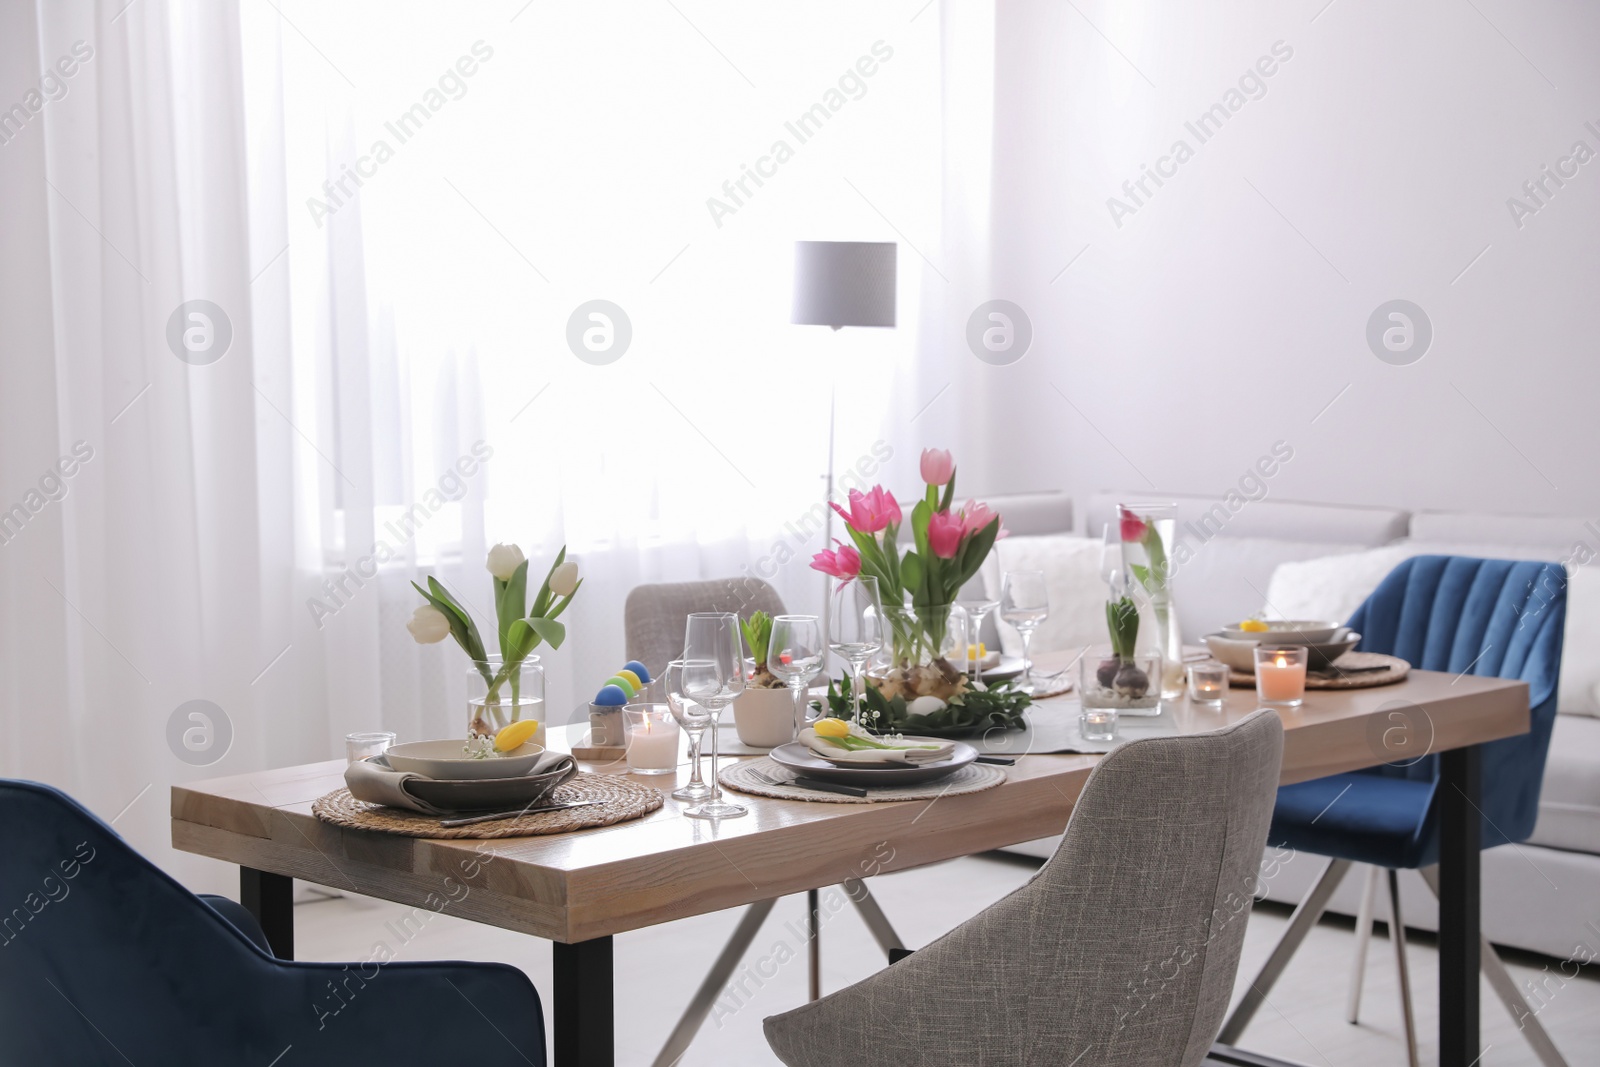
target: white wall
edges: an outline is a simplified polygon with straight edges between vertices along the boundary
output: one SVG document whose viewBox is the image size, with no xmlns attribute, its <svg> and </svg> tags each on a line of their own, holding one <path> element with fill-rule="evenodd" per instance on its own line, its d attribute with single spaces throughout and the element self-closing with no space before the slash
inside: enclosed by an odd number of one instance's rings
<svg viewBox="0 0 1600 1067">
<path fill-rule="evenodd" d="M 985 397 L 984 416 L 966 421 L 967 486 L 994 493 L 1060 486 L 1082 496 L 1104 486 L 1220 493 L 1278 439 L 1296 451 L 1271 488 L 1276 498 L 1572 515 L 1600 513 L 1600 479 L 1594 476 L 1597 323 L 1593 295 L 1600 265 L 1600 157 L 1588 163 L 1519 228 L 1506 202 L 1581 141 L 1600 153 L 1600 5 L 1480 1 L 1231 3 L 1002 2 L 997 5 L 991 292 L 951 285 L 944 352 L 966 352 L 958 324 L 979 300 L 1000 296 L 1023 306 L 1035 331 L 1030 352 L 1011 367 L 951 358 L 958 394 Z M 1365 342 L 1368 315 L 1394 297 L 1415 301 L 1431 318 L 1435 338 L 1423 359 L 1407 367 L 1381 363 Z M 1183 127 L 1216 101 L 1279 40 L 1293 53 L 1205 145 Z M 1198 150 L 1118 228 L 1106 202 L 1181 137 Z"/>
</svg>

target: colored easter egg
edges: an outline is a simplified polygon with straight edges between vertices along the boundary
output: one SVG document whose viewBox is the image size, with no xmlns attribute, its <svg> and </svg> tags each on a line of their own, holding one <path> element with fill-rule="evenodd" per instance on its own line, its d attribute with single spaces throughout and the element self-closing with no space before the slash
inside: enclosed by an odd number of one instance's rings
<svg viewBox="0 0 1600 1067">
<path fill-rule="evenodd" d="M 612 684 L 607 684 L 600 689 L 593 703 L 602 706 L 615 706 L 619 707 L 626 704 L 629 699 L 628 695 L 622 688 Z"/>
<path fill-rule="evenodd" d="M 629 682 L 633 687 L 636 693 L 644 688 L 644 684 L 637 674 L 629 669 L 625 668 L 618 671 L 618 676 Z"/>
<path fill-rule="evenodd" d="M 613 685 L 623 689 L 630 701 L 636 694 L 638 690 L 626 679 L 620 675 L 614 675 L 606 680 L 605 684 L 609 685 Z"/>
<path fill-rule="evenodd" d="M 627 662 L 625 669 L 632 672 L 638 677 L 643 684 L 647 685 L 651 683 L 652 679 L 650 673 L 643 663 L 636 660 Z"/>
</svg>

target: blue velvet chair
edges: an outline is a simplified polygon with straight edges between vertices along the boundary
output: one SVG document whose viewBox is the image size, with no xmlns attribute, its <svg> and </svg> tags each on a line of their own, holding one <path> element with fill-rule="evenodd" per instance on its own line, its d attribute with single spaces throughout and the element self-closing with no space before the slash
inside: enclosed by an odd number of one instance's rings
<svg viewBox="0 0 1600 1067">
<path fill-rule="evenodd" d="M 258 1065 L 456 1064 L 524 1066 L 545 1064 L 544 1026 L 539 996 L 523 972 L 503 964 L 382 962 L 384 952 L 361 964 L 299 963 L 274 959 L 259 928 L 244 907 L 223 898 L 198 898 L 133 850 L 105 824 L 53 787 L 0 779 L 0 1063 L 39 1065 Z"/>
<path fill-rule="evenodd" d="M 1362 634 L 1361 650 L 1396 655 L 1420 669 L 1522 680 L 1529 684 L 1530 732 L 1481 746 L 1482 848 L 1526 841 L 1534 829 L 1545 762 L 1555 716 L 1566 602 L 1566 575 L 1561 564 L 1418 555 L 1398 565 L 1352 616 L 1347 625 Z M 1372 903 L 1380 871 L 1387 872 L 1392 923 L 1410 1062 L 1417 1063 L 1397 871 L 1416 868 L 1437 896 L 1440 819 L 1438 755 L 1422 755 L 1386 765 L 1280 788 L 1268 841 L 1274 846 L 1330 858 L 1326 870 L 1294 914 L 1284 936 L 1222 1031 L 1220 1040 L 1234 1044 L 1354 862 L 1374 865 L 1358 919 L 1358 950 L 1347 1017 L 1355 1023 L 1367 943 L 1372 927 Z M 1483 970 L 1545 1065 L 1564 1063 L 1486 940 L 1482 952 Z M 1423 717 L 1401 713 L 1396 718 L 1397 737 L 1421 749 L 1430 742 Z"/>
</svg>

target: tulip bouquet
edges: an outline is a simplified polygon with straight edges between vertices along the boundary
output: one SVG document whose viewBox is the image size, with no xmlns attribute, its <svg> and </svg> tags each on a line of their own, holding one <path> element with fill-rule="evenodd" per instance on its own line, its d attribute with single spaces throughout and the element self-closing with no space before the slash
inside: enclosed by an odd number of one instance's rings
<svg viewBox="0 0 1600 1067">
<path fill-rule="evenodd" d="M 878 579 L 894 659 L 889 669 L 871 677 L 883 701 L 920 701 L 919 715 L 963 700 L 970 691 L 964 672 L 947 660 L 951 612 L 961 588 L 972 579 L 998 539 L 1004 535 L 999 514 L 976 500 L 954 508 L 955 464 L 948 450 L 929 449 L 922 452 L 920 470 L 926 493 L 910 511 L 913 545 L 902 553 L 897 540 L 905 515 L 892 493 L 877 485 L 868 492 L 850 491 L 847 509 L 831 504 L 845 522 L 853 545 L 835 541 L 836 548 L 816 554 L 811 567 L 845 581 L 864 573 Z"/>
<path fill-rule="evenodd" d="M 559 649 L 565 638 L 565 626 L 556 619 L 568 606 L 582 584 L 577 564 L 568 560 L 563 546 L 529 607 L 527 600 L 528 561 L 517 545 L 497 544 L 487 553 L 486 568 L 493 577 L 499 657 L 490 657 L 472 616 L 437 579 L 427 576 L 427 589 L 412 584 L 428 603 L 417 608 L 407 627 L 417 642 L 431 645 L 451 635 L 468 656 L 487 689 L 483 700 L 476 699 L 468 733 L 475 738 L 491 737 L 496 730 L 519 718 L 523 705 L 520 690 L 525 661 L 542 640 Z"/>
</svg>

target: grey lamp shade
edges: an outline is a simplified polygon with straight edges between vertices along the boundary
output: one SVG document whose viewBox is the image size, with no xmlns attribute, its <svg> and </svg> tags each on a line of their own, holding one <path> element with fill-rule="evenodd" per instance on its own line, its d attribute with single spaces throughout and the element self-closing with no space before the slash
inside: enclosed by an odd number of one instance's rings
<svg viewBox="0 0 1600 1067">
<path fill-rule="evenodd" d="M 895 327 L 897 245 L 892 242 L 850 242 L 796 241 L 794 300 L 791 320 L 792 324 L 825 325 L 837 329 L 844 326 Z"/>
</svg>

